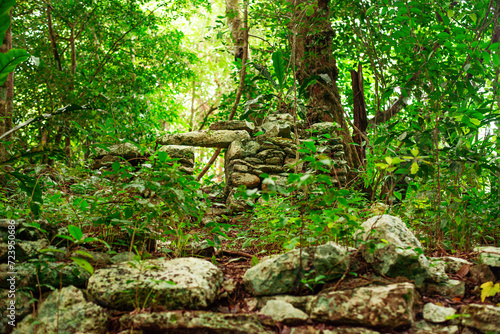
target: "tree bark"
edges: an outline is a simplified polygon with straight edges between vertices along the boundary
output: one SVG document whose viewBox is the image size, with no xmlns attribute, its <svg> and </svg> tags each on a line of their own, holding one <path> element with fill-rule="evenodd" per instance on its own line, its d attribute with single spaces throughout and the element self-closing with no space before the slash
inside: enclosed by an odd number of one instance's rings
<svg viewBox="0 0 500 334">
<path fill-rule="evenodd" d="M 10 73 L 7 78 L 5 82 L 0 88 L 0 135 L 4 134 L 12 128 L 13 99 L 13 73 Z M 0 52 L 5 53 L 9 51 L 12 47 L 12 34 L 10 26 L 6 32 L 6 34 L 3 43 L 0 48 Z M 0 162 L 6 160 L 7 150 L 5 146 L 0 142 Z M 9 136 L 8 136 L 3 140 L 9 140 Z"/>
<path fill-rule="evenodd" d="M 351 70 L 351 75 L 353 95 L 353 108 L 354 118 L 353 141 L 358 145 L 356 148 L 357 152 L 363 166 L 366 158 L 366 150 L 365 152 L 366 142 L 364 146 L 362 141 L 366 141 L 366 131 L 368 124 L 366 105 L 364 95 L 363 78 L 362 67 L 359 63 L 357 73 L 355 70 Z"/>
<path fill-rule="evenodd" d="M 242 60 L 244 51 L 244 40 L 245 38 L 243 29 L 243 25 L 241 17 L 241 9 L 239 4 L 239 0 L 226 0 L 226 12 L 228 24 L 234 44 L 234 50 L 235 60 L 239 59 Z"/>
<path fill-rule="evenodd" d="M 353 141 L 345 116 L 345 112 L 341 104 L 340 96 L 336 82 L 339 73 L 333 53 L 333 38 L 335 34 L 330 23 L 329 0 L 290 0 L 295 12 L 293 14 L 291 31 L 296 32 L 295 48 L 297 71 L 297 79 L 301 85 L 313 76 L 317 76 L 323 78 L 307 87 L 308 99 L 306 118 L 309 124 L 328 121 L 334 121 L 339 127 L 338 133 L 342 138 L 345 150 L 345 157 L 350 166 L 354 168 L 361 166 L 361 161 L 354 146 L 350 145 Z"/>
</svg>

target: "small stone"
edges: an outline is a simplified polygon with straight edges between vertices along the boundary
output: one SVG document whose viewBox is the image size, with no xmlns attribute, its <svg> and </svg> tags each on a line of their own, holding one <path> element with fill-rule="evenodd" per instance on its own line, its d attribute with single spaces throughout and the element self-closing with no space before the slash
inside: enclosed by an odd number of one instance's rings
<svg viewBox="0 0 500 334">
<path fill-rule="evenodd" d="M 424 305 L 423 312 L 423 318 L 428 321 L 435 323 L 440 323 L 448 321 L 448 317 L 452 317 L 456 313 L 455 309 L 448 307 L 439 306 L 432 303 L 428 303 Z"/>
<path fill-rule="evenodd" d="M 408 334 L 459 334 L 459 327 L 456 325 L 450 325 L 446 326 L 435 324 L 429 323 L 424 320 L 422 320 L 415 323 L 413 327 L 408 331 Z M 463 330 L 461 334 L 464 334 Z"/>
<path fill-rule="evenodd" d="M 290 304 L 286 302 L 277 300 L 271 300 L 261 309 L 260 314 L 262 314 L 271 317 L 274 321 L 278 322 L 282 322 L 286 324 L 295 324 L 299 323 L 304 322 L 308 319 L 308 315 L 302 311 L 294 307 Z"/>
<path fill-rule="evenodd" d="M 483 263 L 484 264 L 475 265 L 471 267 L 469 273 L 473 280 L 478 283 L 478 285 L 491 281 L 495 281 L 495 276 L 487 264 Z"/>
<path fill-rule="evenodd" d="M 195 148 L 191 146 L 169 145 L 163 145 L 165 146 L 161 146 L 158 150 L 160 152 L 165 152 L 172 158 L 181 158 L 189 160 L 194 160 L 195 156 Z"/>
<path fill-rule="evenodd" d="M 231 176 L 231 184 L 236 187 L 243 185 L 250 189 L 253 188 L 258 187 L 260 184 L 260 179 L 258 176 L 248 173 L 233 173 Z"/>
<path fill-rule="evenodd" d="M 462 317 L 462 325 L 465 326 L 474 328 L 479 330 L 483 332 L 488 332 L 496 334 L 500 333 L 500 307 L 497 307 L 489 305 L 473 304 L 461 306 L 460 313 L 464 315 L 466 314 L 470 317 Z"/>
<path fill-rule="evenodd" d="M 465 282 L 463 281 L 451 279 L 447 281 L 442 283 L 425 283 L 423 287 L 422 286 L 422 291 L 428 294 L 435 295 L 446 296 L 444 297 L 454 298 L 456 297 L 463 298 L 465 291 Z"/>
<path fill-rule="evenodd" d="M 461 269 L 463 265 L 472 265 L 472 263 L 464 259 L 448 256 L 446 257 L 438 257 L 430 258 L 432 261 L 437 260 L 443 261 L 445 264 L 445 269 L 446 273 L 455 274 Z"/>
</svg>

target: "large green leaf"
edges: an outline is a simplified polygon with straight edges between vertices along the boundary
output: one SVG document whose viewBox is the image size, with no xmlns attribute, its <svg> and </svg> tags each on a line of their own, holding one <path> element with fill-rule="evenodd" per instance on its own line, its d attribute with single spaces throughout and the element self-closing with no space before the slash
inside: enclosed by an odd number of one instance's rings
<svg viewBox="0 0 500 334">
<path fill-rule="evenodd" d="M 0 0 L 0 40 L 1 40 L 0 44 L 3 44 L 3 41 L 5 37 L 5 34 L 10 25 L 10 11 L 13 6 L 14 6 L 15 2 L 15 0 Z"/>
<path fill-rule="evenodd" d="M 283 55 L 281 51 L 277 51 L 273 53 L 272 57 L 273 65 L 277 79 L 278 79 L 280 91 L 283 90 L 284 81 L 285 77 L 285 66 L 283 58 Z"/>
<path fill-rule="evenodd" d="M 0 53 L 0 85 L 4 84 L 7 78 L 9 73 L 13 71 L 17 65 L 27 60 L 29 56 L 26 50 L 20 49 L 11 49 L 6 53 Z"/>
</svg>

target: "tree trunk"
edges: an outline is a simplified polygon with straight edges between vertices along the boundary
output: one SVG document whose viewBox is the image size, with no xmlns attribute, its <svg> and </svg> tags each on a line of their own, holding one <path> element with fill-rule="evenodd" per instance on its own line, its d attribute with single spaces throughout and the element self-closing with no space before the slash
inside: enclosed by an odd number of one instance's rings
<svg viewBox="0 0 500 334">
<path fill-rule="evenodd" d="M 366 105 L 364 95 L 363 78 L 362 67 L 359 63 L 357 73 L 355 70 L 351 70 L 351 81 L 353 93 L 353 108 L 354 118 L 353 141 L 358 145 L 356 148 L 357 152 L 362 164 L 364 165 L 366 157 L 365 145 L 363 143 L 366 139 L 366 131 L 368 124 Z"/>
<path fill-rule="evenodd" d="M 13 73 L 10 73 L 7 79 L 4 84 L 0 88 L 0 135 L 9 131 L 12 127 L 13 99 Z M 0 48 L 0 52 L 5 53 L 9 51 L 12 47 L 12 35 L 10 26 L 6 33 L 3 43 Z M 7 160 L 7 150 L 5 146 L 0 142 L 0 162 Z M 8 137 L 3 140 L 8 140 Z"/>
<path fill-rule="evenodd" d="M 226 0 L 226 13 L 227 17 L 228 25 L 231 31 L 232 38 L 234 43 L 234 50 L 235 60 L 239 59 L 242 60 L 244 51 L 244 32 L 243 25 L 241 17 L 241 9 L 239 4 L 239 0 Z"/>
<path fill-rule="evenodd" d="M 340 128 L 338 133 L 342 138 L 345 149 L 345 157 L 351 167 L 356 168 L 361 165 L 361 160 L 354 146 L 350 144 L 353 140 L 347 123 L 336 83 L 339 72 L 333 54 L 333 38 L 335 34 L 330 23 L 329 0 L 290 0 L 294 10 L 291 30 L 296 36 L 294 45 L 297 62 L 297 79 L 301 85 L 313 76 L 322 77 L 317 82 L 308 86 L 307 91 L 309 96 L 306 116 L 308 123 L 312 124 L 317 122 L 334 121 Z"/>
</svg>

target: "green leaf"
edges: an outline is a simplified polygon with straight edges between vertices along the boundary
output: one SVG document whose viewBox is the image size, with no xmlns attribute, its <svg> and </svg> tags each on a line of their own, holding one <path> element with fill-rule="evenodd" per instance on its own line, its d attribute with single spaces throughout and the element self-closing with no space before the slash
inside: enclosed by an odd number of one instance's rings
<svg viewBox="0 0 500 334">
<path fill-rule="evenodd" d="M 391 157 L 387 156 L 386 155 L 385 159 L 388 165 L 391 165 L 393 161 L 393 159 Z"/>
<path fill-rule="evenodd" d="M 5 37 L 6 32 L 10 25 L 10 12 L 16 1 L 17 0 L 0 0 L 0 44 L 3 44 L 3 41 Z"/>
<path fill-rule="evenodd" d="M 478 126 L 480 126 L 481 123 L 478 119 L 474 118 L 470 118 L 470 122 L 475 125 Z"/>
<path fill-rule="evenodd" d="M 83 234 L 82 230 L 78 227 L 73 225 L 69 225 L 68 228 L 70 235 L 77 241 L 81 240 L 83 236 Z"/>
<path fill-rule="evenodd" d="M 371 6 L 366 12 L 366 16 L 369 16 L 376 8 L 375 4 L 374 6 Z"/>
<path fill-rule="evenodd" d="M 414 162 L 413 162 L 411 166 L 411 174 L 416 174 L 418 172 L 419 168 L 419 167 L 418 163 Z"/>
<path fill-rule="evenodd" d="M 278 50 L 278 51 L 274 52 L 272 56 L 273 65 L 275 72 L 276 76 L 278 80 L 280 90 L 282 90 L 284 85 L 285 72 L 285 68 L 282 51 Z"/>
<path fill-rule="evenodd" d="M 473 13 L 471 14 L 470 15 L 471 20 L 475 23 L 477 22 L 477 15 Z"/>
<path fill-rule="evenodd" d="M 20 181 L 20 187 L 23 192 L 25 192 L 29 199 L 30 209 L 36 219 L 38 219 L 40 214 L 40 208 L 43 203 L 42 192 L 37 179 L 28 176 L 15 171 L 8 173 Z"/>
<path fill-rule="evenodd" d="M 253 256 L 251 260 L 251 267 L 253 267 L 259 263 L 259 259 L 255 256 Z"/>
<path fill-rule="evenodd" d="M 419 154 L 419 150 L 417 149 L 413 149 L 412 148 L 411 153 L 414 157 L 417 157 Z"/>
<path fill-rule="evenodd" d="M 500 66 L 500 61 L 499 57 L 500 55 L 496 54 L 492 54 L 491 58 L 493 63 L 496 67 Z"/>
<path fill-rule="evenodd" d="M 316 148 L 314 142 L 312 141 L 304 141 L 303 143 L 305 147 L 311 151 L 312 152 L 316 152 Z"/>
<path fill-rule="evenodd" d="M 71 258 L 75 264 L 76 264 L 87 271 L 91 274 L 95 273 L 94 272 L 94 270 L 91 264 L 87 261 L 81 258 L 75 257 L 71 257 Z"/>
<path fill-rule="evenodd" d="M 6 53 L 0 53 L 0 85 L 4 84 L 7 78 L 9 73 L 14 71 L 16 66 L 21 63 L 27 60 L 29 56 L 26 50 L 18 49 L 11 49 Z"/>
</svg>

